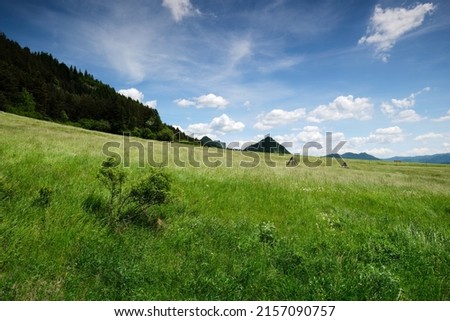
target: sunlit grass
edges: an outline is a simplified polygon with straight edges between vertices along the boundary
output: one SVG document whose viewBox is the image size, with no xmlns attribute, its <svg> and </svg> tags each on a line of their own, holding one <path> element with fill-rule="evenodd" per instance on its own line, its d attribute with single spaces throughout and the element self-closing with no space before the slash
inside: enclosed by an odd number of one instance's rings
<svg viewBox="0 0 450 321">
<path fill-rule="evenodd" d="M 302 164 L 292 168 L 284 167 L 287 157 L 271 155 L 277 166 L 270 167 L 261 162 L 259 166 L 244 168 L 239 164 L 252 162 L 257 155 L 229 151 L 222 156 L 218 150 L 151 142 L 152 156 L 160 162 L 165 146 L 169 146 L 169 171 L 173 181 L 173 202 L 159 210 L 164 212 L 164 229 L 156 232 L 140 226 L 125 225 L 120 229 L 111 229 L 98 216 L 83 211 L 82 202 L 92 193 L 106 197 L 107 193 L 95 176 L 103 159 L 102 146 L 109 141 L 123 143 L 123 137 L 111 135 L 0 113 L 0 229 L 1 235 L 0 278 L 0 298 L 6 300 L 395 300 L 448 300 L 450 296 L 450 166 L 362 161 L 348 161 L 349 170 L 338 166 L 309 168 Z M 128 172 L 131 182 L 145 174 L 145 168 L 139 168 L 138 148 L 132 148 Z M 261 223 L 273 224 L 274 243 L 261 242 Z M 187 162 L 190 154 L 198 162 L 208 155 L 210 163 L 218 159 L 223 164 L 217 167 L 193 166 Z M 39 192 L 43 187 L 52 190 L 49 206 L 38 205 Z M 175 147 L 179 150 L 179 160 L 188 163 L 185 167 L 175 166 Z M 148 141 L 131 138 L 132 142 L 142 142 L 147 163 Z"/>
</svg>

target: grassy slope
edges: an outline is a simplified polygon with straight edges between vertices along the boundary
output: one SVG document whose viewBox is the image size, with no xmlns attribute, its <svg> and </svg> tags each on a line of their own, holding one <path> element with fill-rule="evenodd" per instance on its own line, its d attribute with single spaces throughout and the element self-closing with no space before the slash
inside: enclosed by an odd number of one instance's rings
<svg viewBox="0 0 450 321">
<path fill-rule="evenodd" d="M 201 168 L 168 166 L 173 178 L 174 202 L 163 209 L 166 226 L 162 233 L 134 226 L 125 226 L 118 231 L 112 231 L 97 216 L 84 212 L 81 204 L 91 192 L 108 196 L 95 176 L 103 158 L 102 145 L 109 141 L 122 141 L 120 137 L 0 113 L 0 196 L 12 195 L 0 201 L 1 256 L 0 261 L 0 299 L 15 300 L 328 300 L 450 300 L 450 167 L 412 164 L 396 164 L 381 162 L 349 161 L 350 169 L 343 169 L 338 166 L 313 168 L 284 168 L 285 158 L 276 157 L 277 167 L 271 168 L 264 165 L 253 168 L 237 167 L 241 160 L 252 160 L 238 153 L 233 153 L 233 167 Z M 273 245 L 260 242 L 259 224 L 271 221 L 275 227 Z M 54 191 L 50 206 L 45 208 L 34 205 L 41 187 L 49 187 Z M 129 172 L 131 180 L 140 177 L 145 171 L 133 160 Z M 154 154 L 161 154 L 161 143 L 154 142 Z M 196 159 L 201 159 L 202 148 L 195 148 Z"/>
</svg>

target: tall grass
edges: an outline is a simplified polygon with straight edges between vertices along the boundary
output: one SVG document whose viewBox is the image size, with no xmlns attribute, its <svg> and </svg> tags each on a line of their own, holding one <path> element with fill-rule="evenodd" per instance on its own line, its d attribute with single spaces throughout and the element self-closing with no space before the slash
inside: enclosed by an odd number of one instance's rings
<svg viewBox="0 0 450 321">
<path fill-rule="evenodd" d="M 163 228 L 157 230 L 126 223 L 114 230 L 89 208 L 109 196 L 96 177 L 99 168 L 105 157 L 102 153 L 103 144 L 110 141 L 123 142 L 121 137 L 0 113 L 0 230 L 1 236 L 0 267 L 0 298 L 4 300 L 450 300 L 450 166 L 358 161 L 347 161 L 351 169 L 343 169 L 338 166 L 311 168 L 303 166 L 285 168 L 285 157 L 274 156 L 277 167 L 260 166 L 253 168 L 239 168 L 239 162 L 250 158 L 233 151 L 233 167 L 176 167 L 171 153 L 168 170 L 172 178 L 172 201 L 156 209 L 164 219 Z M 149 169 L 138 167 L 137 149 L 132 149 L 130 168 L 125 168 L 131 181 L 138 181 Z M 163 143 L 154 141 L 153 152 L 159 156 L 163 150 Z M 201 148 L 189 147 L 199 161 L 203 152 Z M 181 157 L 187 160 L 188 150 L 181 148 Z"/>
</svg>

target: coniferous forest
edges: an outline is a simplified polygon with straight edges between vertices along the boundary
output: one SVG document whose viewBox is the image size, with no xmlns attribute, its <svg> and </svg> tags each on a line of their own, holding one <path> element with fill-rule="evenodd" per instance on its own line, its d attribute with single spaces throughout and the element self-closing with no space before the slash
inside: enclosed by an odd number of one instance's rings
<svg viewBox="0 0 450 321">
<path fill-rule="evenodd" d="M 190 140 L 192 139 L 173 127 L 162 122 L 157 110 L 145 106 L 139 102 L 119 94 L 111 87 L 96 79 L 86 71 L 77 70 L 76 66 L 69 66 L 60 62 L 50 54 L 43 52 L 31 52 L 29 48 L 22 48 L 18 43 L 11 40 L 4 34 L 0 32 L 0 110 L 25 116 L 64 123 L 89 129 L 118 134 L 129 132 L 134 136 L 143 138 L 170 141 L 175 137 L 180 140 Z"/>
</svg>

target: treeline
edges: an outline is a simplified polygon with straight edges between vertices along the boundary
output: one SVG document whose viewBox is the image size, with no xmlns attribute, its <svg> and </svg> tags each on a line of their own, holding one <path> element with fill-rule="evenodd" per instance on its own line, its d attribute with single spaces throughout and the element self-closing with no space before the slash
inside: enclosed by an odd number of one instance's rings
<svg viewBox="0 0 450 321">
<path fill-rule="evenodd" d="M 129 132 L 134 136 L 150 139 L 170 141 L 174 139 L 188 141 L 193 139 L 173 127 L 162 122 L 156 109 L 149 108 L 134 100 L 119 94 L 111 87 L 97 80 L 86 71 L 82 72 L 75 67 L 61 63 L 50 54 L 42 52 L 32 53 L 28 47 L 22 48 L 18 43 L 8 39 L 4 33 L 0 33 L 0 110 L 30 117 L 54 121 L 96 130 L 118 134 Z"/>
</svg>

